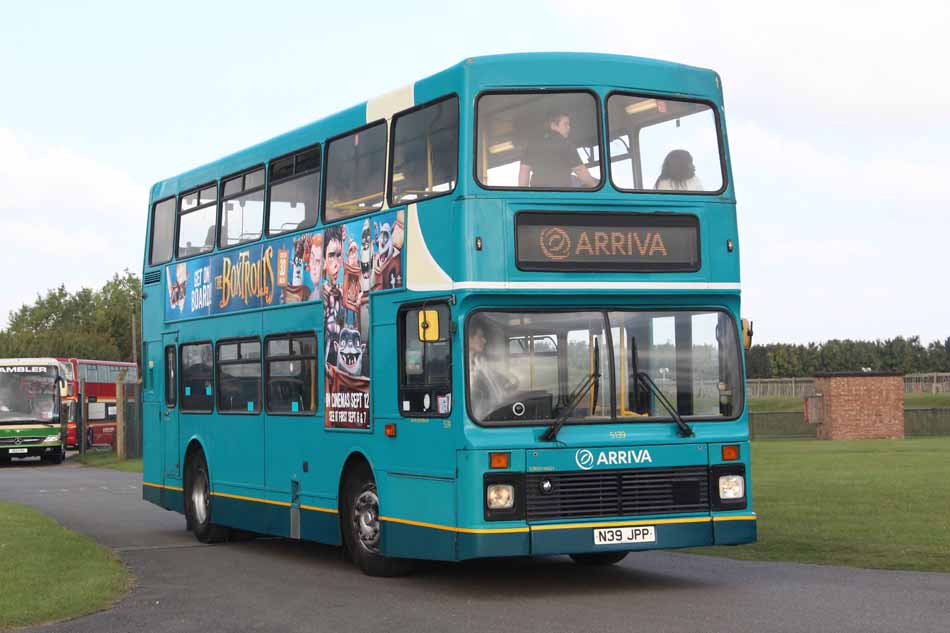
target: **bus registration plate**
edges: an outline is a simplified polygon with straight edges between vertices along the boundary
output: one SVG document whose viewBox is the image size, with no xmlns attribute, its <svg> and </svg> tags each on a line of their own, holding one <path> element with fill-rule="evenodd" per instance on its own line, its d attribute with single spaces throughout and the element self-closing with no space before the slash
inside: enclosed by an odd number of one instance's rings
<svg viewBox="0 0 950 633">
<path fill-rule="evenodd" d="M 24 454 L 28 452 L 28 448 L 12 448 L 8 450 L 10 454 Z"/>
<path fill-rule="evenodd" d="M 655 526 L 637 526 L 633 527 L 598 529 L 593 529 L 594 545 L 609 545 L 629 543 L 649 543 L 656 542 Z"/>
</svg>

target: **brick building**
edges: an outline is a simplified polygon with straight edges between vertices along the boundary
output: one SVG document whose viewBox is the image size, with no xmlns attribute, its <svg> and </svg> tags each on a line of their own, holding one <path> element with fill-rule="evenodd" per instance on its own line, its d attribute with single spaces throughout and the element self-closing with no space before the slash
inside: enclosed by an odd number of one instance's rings
<svg viewBox="0 0 950 633">
<path fill-rule="evenodd" d="M 904 437 L 904 380 L 902 374 L 873 372 L 819 374 L 815 376 L 815 394 L 821 394 L 817 422 L 817 439 L 871 439 Z"/>
</svg>

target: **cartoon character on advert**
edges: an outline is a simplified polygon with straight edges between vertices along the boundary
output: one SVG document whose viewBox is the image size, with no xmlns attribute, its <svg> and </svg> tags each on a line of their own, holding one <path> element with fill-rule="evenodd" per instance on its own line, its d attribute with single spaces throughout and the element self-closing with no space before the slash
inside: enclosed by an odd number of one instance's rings
<svg viewBox="0 0 950 633">
<path fill-rule="evenodd" d="M 296 303 L 310 300 L 310 288 L 304 284 L 304 268 L 309 266 L 309 257 L 308 252 L 311 248 L 311 236 L 305 235 L 294 240 L 294 253 L 291 267 L 292 273 L 290 283 L 282 288 L 283 303 Z"/>
<path fill-rule="evenodd" d="M 179 263 L 174 265 L 174 277 L 172 273 L 173 266 L 166 266 L 166 277 L 168 289 L 169 304 L 172 310 L 177 309 L 183 313 L 186 301 L 188 276 L 186 263 Z"/>
<path fill-rule="evenodd" d="M 393 242 L 392 227 L 388 222 L 377 225 L 377 251 L 373 267 L 377 288 L 387 289 L 401 287 L 402 283 L 401 268 L 401 263 L 398 250 Z"/>
<path fill-rule="evenodd" d="M 360 332 L 352 327 L 347 326 L 341 330 L 338 340 L 333 342 L 337 359 L 336 366 L 337 370 L 354 377 L 368 376 L 368 364 L 364 361 L 366 349 L 366 344 L 362 342 Z"/>
<path fill-rule="evenodd" d="M 330 352 L 335 351 L 332 342 L 337 340 L 343 323 L 343 299 L 340 284 L 340 275 L 342 267 L 344 235 L 343 226 L 334 226 L 326 229 L 323 236 L 323 252 L 324 274 L 325 280 L 322 287 L 322 295 L 324 303 L 325 330 L 327 354 L 327 362 L 330 363 Z"/>
<path fill-rule="evenodd" d="M 308 270 L 310 275 L 311 283 L 315 289 L 320 288 L 320 282 L 323 271 L 323 235 L 320 233 L 314 233 L 310 236 L 309 245 Z"/>
<path fill-rule="evenodd" d="M 360 284 L 364 293 L 369 293 L 373 285 L 373 250 L 370 220 L 366 219 L 363 224 L 361 238 L 361 245 L 359 261 L 361 276 Z"/>
</svg>

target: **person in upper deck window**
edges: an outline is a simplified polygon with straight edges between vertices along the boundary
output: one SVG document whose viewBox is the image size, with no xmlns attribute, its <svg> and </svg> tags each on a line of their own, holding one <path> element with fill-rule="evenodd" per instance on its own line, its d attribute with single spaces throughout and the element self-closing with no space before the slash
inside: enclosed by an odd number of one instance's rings
<svg viewBox="0 0 950 633">
<path fill-rule="evenodd" d="M 700 180 L 695 174 L 695 168 L 691 154 L 687 150 L 677 149 L 669 152 L 664 160 L 661 171 L 654 188 L 658 190 L 687 191 L 704 191 Z"/>
<path fill-rule="evenodd" d="M 521 162 L 518 181 L 518 186 L 560 189 L 568 189 L 577 187 L 595 188 L 598 184 L 580 158 L 574 145 L 570 140 L 571 123 L 569 114 L 559 111 L 548 117 L 544 138 L 539 142 L 530 143 L 527 147 L 524 158 Z"/>
</svg>

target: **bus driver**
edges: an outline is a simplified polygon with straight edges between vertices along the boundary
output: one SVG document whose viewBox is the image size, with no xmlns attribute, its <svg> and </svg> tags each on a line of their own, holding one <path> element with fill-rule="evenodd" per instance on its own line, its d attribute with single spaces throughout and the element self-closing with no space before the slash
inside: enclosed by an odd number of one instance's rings
<svg viewBox="0 0 950 633">
<path fill-rule="evenodd" d="M 482 325 L 476 324 L 470 328 L 468 341 L 469 355 L 471 409 L 477 419 L 483 419 L 506 401 L 506 394 L 510 394 L 517 386 L 517 380 L 508 377 L 498 369 L 499 364 L 486 353 L 487 339 Z"/>
</svg>

